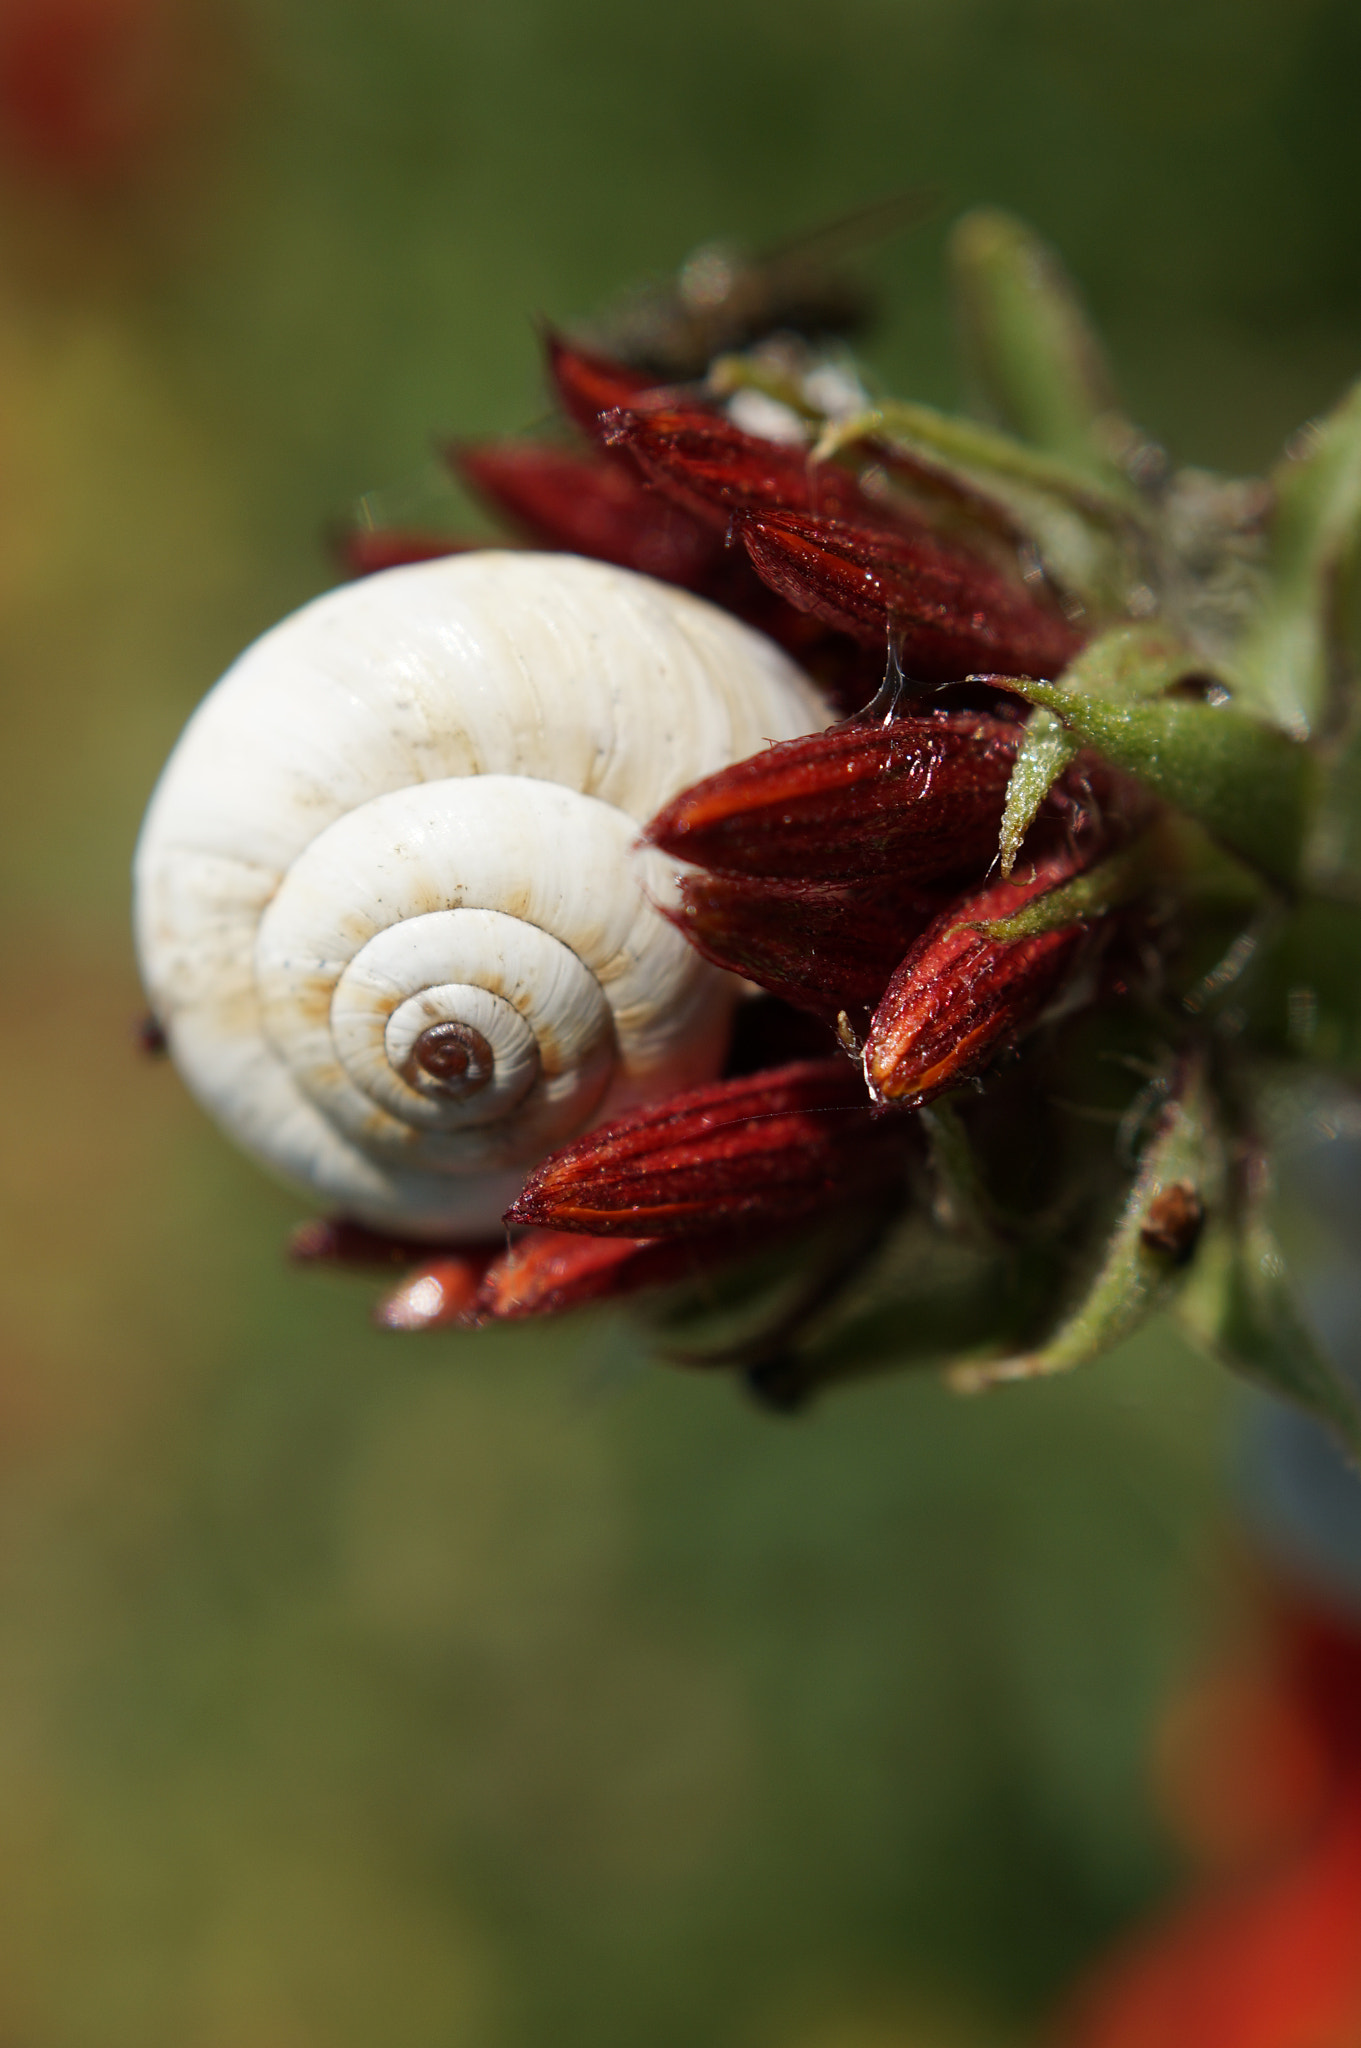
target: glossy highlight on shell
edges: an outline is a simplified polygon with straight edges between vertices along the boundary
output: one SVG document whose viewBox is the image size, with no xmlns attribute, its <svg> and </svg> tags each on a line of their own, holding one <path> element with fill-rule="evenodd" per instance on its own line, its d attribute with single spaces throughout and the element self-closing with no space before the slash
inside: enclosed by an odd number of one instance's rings
<svg viewBox="0 0 1361 2048">
<path fill-rule="evenodd" d="M 681 788 L 763 747 L 821 727 L 829 714 L 815 689 L 771 643 L 699 599 L 621 569 L 572 557 L 489 551 L 390 570 L 315 600 L 242 655 L 192 718 L 154 794 L 136 854 L 136 935 L 147 992 L 183 1078 L 229 1133 L 268 1168 L 376 1227 L 439 1238 L 494 1230 L 532 1164 L 597 1121 L 714 1076 L 724 1055 L 737 983 L 702 961 L 655 907 L 674 896 L 674 862 L 637 844 L 642 825 Z"/>
</svg>

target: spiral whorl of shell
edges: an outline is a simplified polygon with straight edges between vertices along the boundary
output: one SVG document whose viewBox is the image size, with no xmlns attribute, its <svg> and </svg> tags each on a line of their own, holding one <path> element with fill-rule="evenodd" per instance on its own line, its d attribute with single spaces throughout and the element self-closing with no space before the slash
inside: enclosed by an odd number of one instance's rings
<svg viewBox="0 0 1361 2048">
<path fill-rule="evenodd" d="M 136 939 L 148 994 L 186 1082 L 235 1139 L 272 1170 L 379 1227 L 432 1236 L 492 1230 L 534 1160 L 602 1116 L 712 1075 L 722 1058 L 734 985 L 703 964 L 652 905 L 669 890 L 669 863 L 635 848 L 638 826 L 681 788 L 762 746 L 822 726 L 828 714 L 813 688 L 773 646 L 723 613 L 669 586 L 576 557 L 483 552 L 390 571 L 325 595 L 271 630 L 236 662 L 195 713 L 162 775 L 136 855 Z"/>
</svg>

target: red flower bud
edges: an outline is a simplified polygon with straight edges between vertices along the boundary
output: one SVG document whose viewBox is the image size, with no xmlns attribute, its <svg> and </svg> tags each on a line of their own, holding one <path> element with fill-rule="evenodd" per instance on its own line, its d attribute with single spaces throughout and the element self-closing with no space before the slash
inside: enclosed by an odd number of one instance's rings
<svg viewBox="0 0 1361 2048">
<path fill-rule="evenodd" d="M 940 897 L 887 880 L 824 883 L 694 872 L 681 878 L 681 907 L 667 913 L 697 950 L 716 965 L 748 978 L 783 1000 L 834 1023 L 841 1011 L 860 1012 L 877 1004 L 905 950 L 939 909 Z"/>
<path fill-rule="evenodd" d="M 978 1071 L 1034 1018 L 1070 971 L 1087 937 L 1086 921 L 1031 937 L 1002 942 L 973 927 L 978 923 L 1000 919 L 1085 869 L 1104 847 L 1091 847 L 1079 852 L 1067 847 L 1040 861 L 1027 879 L 1001 882 L 957 901 L 940 913 L 900 963 L 874 1016 L 864 1050 L 865 1078 L 876 1100 L 920 1103 Z"/>
<path fill-rule="evenodd" d="M 725 533 L 735 513 L 785 509 L 852 520 L 877 529 L 893 522 L 893 512 L 866 496 L 849 472 L 833 462 L 815 463 L 806 449 L 745 433 L 720 414 L 675 404 L 642 410 L 620 409 L 601 421 L 606 445 L 631 457 L 650 480 L 716 530 Z M 903 515 L 912 532 L 925 530 Z"/>
<path fill-rule="evenodd" d="M 895 639 L 906 671 L 925 680 L 951 680 L 986 668 L 1002 674 L 1048 677 L 1059 674 L 1082 644 L 1081 636 L 1057 613 L 1041 605 L 984 561 L 921 535 L 894 533 L 790 511 L 754 512 L 739 520 L 739 531 L 759 575 L 788 602 L 872 647 Z"/>
<path fill-rule="evenodd" d="M 1019 727 L 979 713 L 950 713 L 851 723 L 776 745 L 682 791 L 647 825 L 645 837 L 668 853 L 723 872 L 828 881 L 892 874 L 917 884 L 986 864 L 996 848 L 1005 793 L 1019 742 Z"/>
<path fill-rule="evenodd" d="M 892 1174 L 898 1153 L 894 1127 L 873 1117 L 860 1078 L 844 1060 L 807 1061 L 701 1087 L 628 1114 L 553 1155 L 533 1172 L 506 1219 L 603 1234 L 666 1236 L 767 1225 L 805 1214 Z"/>
<path fill-rule="evenodd" d="M 690 1238 L 606 1237 L 544 1229 L 531 1230 L 489 1266 L 472 1308 L 470 1320 L 515 1320 L 563 1313 L 601 1300 L 618 1298 L 647 1288 L 686 1281 L 740 1257 L 753 1246 L 750 1240 L 731 1232 Z"/>
<path fill-rule="evenodd" d="M 617 409 L 636 407 L 641 396 L 659 387 L 656 377 L 598 353 L 574 345 L 550 329 L 544 335 L 548 371 L 553 390 L 565 413 L 590 437 L 598 440 L 600 415 Z"/>
<path fill-rule="evenodd" d="M 499 442 L 452 448 L 449 457 L 460 475 L 497 511 L 519 526 L 538 546 L 584 554 L 694 589 L 707 584 L 723 561 L 723 545 L 706 525 L 647 486 L 635 469 L 596 452 L 583 453 L 529 442 Z"/>
</svg>

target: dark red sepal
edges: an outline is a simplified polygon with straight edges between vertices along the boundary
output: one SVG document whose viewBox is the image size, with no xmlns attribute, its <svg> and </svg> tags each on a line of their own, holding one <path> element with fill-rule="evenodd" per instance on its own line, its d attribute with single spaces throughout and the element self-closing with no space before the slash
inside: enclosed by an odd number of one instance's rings
<svg viewBox="0 0 1361 2048">
<path fill-rule="evenodd" d="M 695 872 L 681 877 L 679 907 L 665 912 L 697 950 L 716 965 L 752 980 L 772 994 L 833 1024 L 843 1010 L 853 1016 L 877 1004 L 904 952 L 940 908 L 940 896 L 888 880 L 828 883 Z"/>
<path fill-rule="evenodd" d="M 660 388 L 656 376 L 571 343 L 550 328 L 543 336 L 550 387 L 566 415 L 592 438 L 598 438 L 600 415 L 622 408 L 634 408 L 646 394 Z"/>
<path fill-rule="evenodd" d="M 535 544 L 603 560 L 691 588 L 701 588 L 721 576 L 726 563 L 721 540 L 691 514 L 647 486 L 636 470 L 596 451 L 577 451 L 538 443 L 506 441 L 454 446 L 448 456 L 460 476 L 495 510 L 521 529 Z"/>
<path fill-rule="evenodd" d="M 975 928 L 978 923 L 1006 918 L 1034 898 L 1071 879 L 1106 849 L 1094 844 L 1081 851 L 1066 846 L 1045 858 L 1023 879 L 1001 882 L 959 899 L 942 911 L 902 959 L 873 1018 L 864 1048 L 865 1077 L 875 1099 L 918 1105 L 974 1074 L 1023 1031 L 1054 996 L 1087 942 L 1090 925 L 1084 920 L 1038 935 L 1005 943 Z"/>
<path fill-rule="evenodd" d="M 866 495 L 848 471 L 833 462 L 816 463 L 804 447 L 764 439 L 742 431 L 725 417 L 694 406 L 657 406 L 642 410 L 624 408 L 602 417 L 601 430 L 606 446 L 628 455 L 658 488 L 687 507 L 716 530 L 725 533 L 735 514 L 790 510 L 858 522 L 872 529 L 895 524 L 895 513 Z M 906 515 L 912 531 L 917 524 Z"/>
<path fill-rule="evenodd" d="M 737 528 L 758 574 L 789 603 L 873 648 L 895 640 L 905 672 L 924 681 L 948 681 L 988 668 L 1000 675 L 1057 676 L 1082 645 L 1082 638 L 1058 612 L 1040 604 L 982 559 L 943 546 L 926 536 L 895 533 L 793 510 L 751 511 L 738 517 Z"/>
<path fill-rule="evenodd" d="M 698 1235 L 734 1227 L 755 1228 L 809 1213 L 893 1172 L 893 1128 L 873 1116 L 860 1078 L 845 1060 L 809 1061 L 708 1085 L 625 1115 L 548 1158 L 534 1171 L 505 1220 L 608 1235 Z"/>
<path fill-rule="evenodd" d="M 595 1302 L 622 1297 L 649 1288 L 685 1282 L 732 1261 L 754 1247 L 747 1240 L 728 1231 L 716 1236 L 657 1238 L 607 1237 L 537 1228 L 526 1233 L 488 1268 L 469 1315 L 473 1321 L 513 1320 L 560 1314 Z"/>
<path fill-rule="evenodd" d="M 708 777 L 679 794 L 648 824 L 644 837 L 670 854 L 721 872 L 837 882 L 865 876 L 895 876 L 914 886 L 986 864 L 996 849 L 1006 790 L 1019 742 L 1020 727 L 981 713 L 963 712 L 881 720 L 864 719 L 777 745 Z"/>
</svg>

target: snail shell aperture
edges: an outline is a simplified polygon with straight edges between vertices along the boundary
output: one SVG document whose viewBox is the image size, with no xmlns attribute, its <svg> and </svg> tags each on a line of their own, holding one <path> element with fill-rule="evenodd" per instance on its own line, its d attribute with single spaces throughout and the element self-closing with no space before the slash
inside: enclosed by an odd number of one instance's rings
<svg viewBox="0 0 1361 2048">
<path fill-rule="evenodd" d="M 433 1237 L 493 1230 L 533 1162 L 590 1124 L 718 1072 L 737 984 L 703 963 L 653 905 L 669 895 L 673 864 L 636 844 L 640 825 L 681 788 L 772 742 L 820 728 L 829 716 L 814 687 L 763 637 L 689 594 L 621 569 L 569 556 L 487 551 L 391 570 L 324 595 L 268 632 L 236 662 L 196 711 L 162 774 L 141 833 L 135 864 L 137 945 L 148 996 L 186 1083 L 231 1135 L 269 1169 L 377 1227 Z"/>
</svg>

